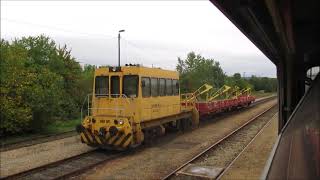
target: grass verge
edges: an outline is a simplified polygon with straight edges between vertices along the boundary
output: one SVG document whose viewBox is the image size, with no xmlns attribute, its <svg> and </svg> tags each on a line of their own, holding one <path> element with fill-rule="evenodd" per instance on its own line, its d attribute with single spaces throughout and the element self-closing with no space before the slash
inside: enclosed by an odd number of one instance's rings
<svg viewBox="0 0 320 180">
<path fill-rule="evenodd" d="M 2 145 L 7 144 L 17 143 L 22 141 L 26 141 L 35 138 L 42 137 L 48 135 L 61 133 L 70 131 L 75 130 L 75 127 L 76 125 L 81 123 L 81 120 L 79 119 L 74 119 L 70 120 L 66 120 L 62 121 L 57 120 L 50 124 L 42 130 L 39 132 L 27 133 L 23 133 L 6 137 L 0 138 L 1 142 Z"/>
</svg>

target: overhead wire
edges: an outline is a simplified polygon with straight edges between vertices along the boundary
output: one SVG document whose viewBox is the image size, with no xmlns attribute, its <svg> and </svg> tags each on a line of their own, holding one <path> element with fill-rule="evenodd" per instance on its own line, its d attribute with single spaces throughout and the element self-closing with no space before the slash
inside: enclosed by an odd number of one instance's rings
<svg viewBox="0 0 320 180">
<path fill-rule="evenodd" d="M 30 22 L 18 20 L 5 18 L 1 18 L 1 21 L 6 21 L 14 23 L 23 24 L 27 25 L 36 26 L 52 30 L 54 30 L 69 33 L 76 34 L 89 37 L 93 36 L 97 36 L 102 39 L 108 39 L 106 40 L 112 39 L 116 39 L 117 37 L 111 35 L 103 34 L 94 33 L 78 32 L 62 28 L 58 27 L 51 26 L 42 24 L 38 24 Z M 108 37 L 110 38 L 105 38 Z"/>
<path fill-rule="evenodd" d="M 122 37 L 121 41 L 126 43 L 122 43 L 120 44 L 125 44 L 124 53 L 121 53 L 122 57 L 124 54 L 125 60 L 128 63 L 138 63 L 146 65 L 149 65 L 144 62 L 148 62 L 148 61 L 153 59 L 158 56 L 149 49 L 151 48 L 146 48 Z M 19 24 L 23 24 L 31 26 L 35 26 L 47 29 L 58 31 L 75 34 L 83 36 L 90 37 L 95 36 L 100 38 L 98 39 L 109 40 L 114 40 L 118 38 L 114 36 L 105 34 L 94 33 L 78 32 L 68 29 L 41 24 L 38 24 L 30 22 L 12 19 L 5 18 L 1 18 L 1 21 L 5 21 Z M 130 51 L 128 45 L 134 48 L 136 50 L 130 49 Z M 131 56 L 135 56 L 135 60 L 130 57 Z M 153 63 L 150 65 L 148 66 L 152 66 L 155 64 Z M 79 58 L 83 60 L 87 58 Z M 135 54 L 133 55 L 129 55 L 130 52 L 130 54 Z M 136 62 L 131 62 L 131 61 L 135 61 Z"/>
</svg>

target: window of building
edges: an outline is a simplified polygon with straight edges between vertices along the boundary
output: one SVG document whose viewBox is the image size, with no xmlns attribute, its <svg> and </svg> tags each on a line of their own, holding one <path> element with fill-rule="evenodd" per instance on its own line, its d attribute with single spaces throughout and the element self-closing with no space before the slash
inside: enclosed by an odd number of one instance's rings
<svg viewBox="0 0 320 180">
<path fill-rule="evenodd" d="M 120 95 L 120 80 L 119 76 L 111 76 L 111 97 L 119 97 Z"/>
<path fill-rule="evenodd" d="M 95 81 L 95 96 L 108 96 L 109 94 L 109 77 L 107 76 L 96 76 Z"/>
<path fill-rule="evenodd" d="M 138 83 L 139 77 L 136 75 L 125 75 L 123 79 L 123 94 L 127 96 L 128 97 L 133 98 L 138 97 Z"/>
<path fill-rule="evenodd" d="M 151 78 L 151 96 L 156 97 L 154 96 L 158 96 L 158 90 L 159 92 L 158 85 L 158 79 L 156 78 Z"/>
<path fill-rule="evenodd" d="M 166 79 L 166 95 L 168 96 L 172 95 L 172 80 L 170 79 Z"/>
<path fill-rule="evenodd" d="M 150 97 L 151 93 L 151 87 L 150 78 L 144 77 L 143 77 L 141 81 L 142 85 L 142 96 L 145 97 Z"/>
<path fill-rule="evenodd" d="M 159 78 L 159 95 L 161 96 L 165 96 L 165 90 L 166 84 L 165 83 L 165 79 L 161 78 L 160 80 Z"/>
<path fill-rule="evenodd" d="M 176 80 L 171 81 L 173 82 L 173 95 L 179 95 L 179 82 L 180 81 Z"/>
</svg>

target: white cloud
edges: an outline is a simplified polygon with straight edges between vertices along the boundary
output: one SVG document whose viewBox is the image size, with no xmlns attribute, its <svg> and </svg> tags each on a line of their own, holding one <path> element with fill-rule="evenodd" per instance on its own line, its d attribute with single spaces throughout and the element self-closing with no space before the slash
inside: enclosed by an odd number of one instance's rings
<svg viewBox="0 0 320 180">
<path fill-rule="evenodd" d="M 1 36 L 7 38 L 44 34 L 48 35 L 60 43 L 67 43 L 72 49 L 73 55 L 83 62 L 94 64 L 117 64 L 117 45 L 116 36 L 119 29 L 127 30 L 122 35 L 125 40 L 122 41 L 122 63 L 131 62 L 159 66 L 170 69 L 174 69 L 178 55 L 183 57 L 192 50 L 205 56 L 217 59 L 228 74 L 235 72 L 250 72 L 271 76 L 275 76 L 275 66 L 209 1 L 111 1 L 97 1 L 93 2 L 85 1 L 70 1 L 66 2 L 60 1 L 2 1 L 1 6 Z"/>
</svg>

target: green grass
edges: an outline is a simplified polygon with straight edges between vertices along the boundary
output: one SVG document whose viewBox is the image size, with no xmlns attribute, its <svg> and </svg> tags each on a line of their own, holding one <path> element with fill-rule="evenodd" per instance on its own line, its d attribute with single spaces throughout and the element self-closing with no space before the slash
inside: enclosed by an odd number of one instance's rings
<svg viewBox="0 0 320 180">
<path fill-rule="evenodd" d="M 257 91 L 253 91 L 252 94 L 254 96 L 257 98 L 268 97 L 266 96 L 276 95 L 276 92 L 265 92 Z"/>
<path fill-rule="evenodd" d="M 74 130 L 75 130 L 76 125 L 80 124 L 81 122 L 81 120 L 79 119 L 72 119 L 74 120 L 57 121 L 54 122 L 50 124 L 44 129 L 44 133 L 50 133 L 48 134 L 55 133 L 60 133 L 69 131 Z"/>
<path fill-rule="evenodd" d="M 28 133 L 23 133 L 6 137 L 2 138 L 0 138 L 1 142 L 1 144 L 8 144 L 15 143 L 31 139 L 33 138 L 42 137 L 46 135 L 61 133 L 69 131 L 75 130 L 76 125 L 80 124 L 81 123 L 80 119 L 74 119 L 70 120 L 60 121 L 58 120 L 50 124 L 46 127 L 40 132 Z"/>
</svg>

